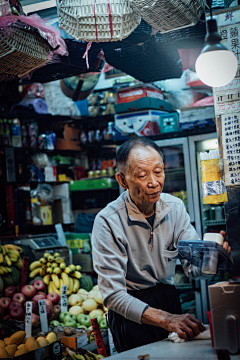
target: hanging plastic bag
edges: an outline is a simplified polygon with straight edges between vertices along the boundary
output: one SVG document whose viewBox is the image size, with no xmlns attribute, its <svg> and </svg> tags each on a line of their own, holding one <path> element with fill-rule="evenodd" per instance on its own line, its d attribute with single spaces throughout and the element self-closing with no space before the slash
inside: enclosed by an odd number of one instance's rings
<svg viewBox="0 0 240 360">
<path fill-rule="evenodd" d="M 220 167 L 219 162 L 219 150 L 211 150 L 208 152 L 200 153 L 201 164 L 201 168 L 202 190 L 203 204 L 215 204 L 224 202 L 228 202 L 226 187 L 221 177 Z"/>
</svg>

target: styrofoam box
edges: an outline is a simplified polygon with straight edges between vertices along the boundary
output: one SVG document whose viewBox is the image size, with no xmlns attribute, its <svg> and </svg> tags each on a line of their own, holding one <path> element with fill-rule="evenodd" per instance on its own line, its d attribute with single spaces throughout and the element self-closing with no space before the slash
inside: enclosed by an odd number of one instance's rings
<svg viewBox="0 0 240 360">
<path fill-rule="evenodd" d="M 179 112 L 179 123 L 180 129 L 188 129 L 193 128 L 196 126 L 205 126 L 206 124 L 213 125 L 215 124 L 213 119 L 215 118 L 215 113 L 214 108 L 213 106 L 210 106 L 206 107 L 201 107 L 183 108 L 177 112 Z"/>
</svg>

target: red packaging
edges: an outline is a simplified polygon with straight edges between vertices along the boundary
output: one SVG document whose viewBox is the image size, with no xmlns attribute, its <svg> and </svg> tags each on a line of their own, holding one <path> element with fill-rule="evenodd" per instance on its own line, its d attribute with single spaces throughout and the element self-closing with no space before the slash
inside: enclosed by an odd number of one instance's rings
<svg viewBox="0 0 240 360">
<path fill-rule="evenodd" d="M 79 180 L 86 177 L 86 171 L 84 167 L 80 166 L 75 166 L 74 169 L 74 176 L 75 180 Z"/>
<path fill-rule="evenodd" d="M 212 320 L 211 311 L 207 311 L 207 314 L 209 322 L 210 331 L 211 337 L 212 347 L 214 347 L 214 338 L 213 331 Z"/>
<path fill-rule="evenodd" d="M 29 264 L 29 257 L 23 257 L 22 269 L 21 276 L 21 280 L 20 290 L 21 292 L 22 287 L 26 285 L 27 284 L 27 280 Z"/>
<path fill-rule="evenodd" d="M 98 322 L 96 318 L 94 318 L 90 320 L 93 329 L 95 340 L 97 347 L 99 356 L 100 355 L 104 355 L 102 356 L 107 357 L 107 355 L 103 340 L 100 330 Z"/>
<path fill-rule="evenodd" d="M 117 103 L 124 103 L 129 102 L 145 97 L 150 97 L 159 99 L 163 100 L 164 98 L 163 93 L 161 90 L 153 88 L 147 87 L 136 87 L 138 88 L 132 87 L 134 88 L 126 88 L 121 90 L 117 92 Z"/>
</svg>

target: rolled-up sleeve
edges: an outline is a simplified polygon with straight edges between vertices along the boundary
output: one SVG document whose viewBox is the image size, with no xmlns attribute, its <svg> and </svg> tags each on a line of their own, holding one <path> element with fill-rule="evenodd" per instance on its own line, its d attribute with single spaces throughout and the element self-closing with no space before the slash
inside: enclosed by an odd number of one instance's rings
<svg viewBox="0 0 240 360">
<path fill-rule="evenodd" d="M 92 252 L 94 269 L 98 275 L 98 284 L 100 292 L 103 298 L 104 305 L 109 309 L 113 310 L 128 319 L 140 324 L 142 314 L 147 305 L 146 303 L 139 300 L 127 293 L 126 282 L 127 265 L 128 261 L 127 250 L 127 243 L 124 244 L 121 238 L 121 231 L 119 228 L 119 233 L 115 236 L 108 221 L 100 215 L 98 215 L 95 220 L 92 233 Z"/>
</svg>

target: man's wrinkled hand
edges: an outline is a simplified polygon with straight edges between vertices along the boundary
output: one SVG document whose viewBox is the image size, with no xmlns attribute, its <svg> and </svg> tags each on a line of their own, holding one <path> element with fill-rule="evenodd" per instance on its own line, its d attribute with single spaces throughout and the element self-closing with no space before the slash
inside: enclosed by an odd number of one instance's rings
<svg viewBox="0 0 240 360">
<path fill-rule="evenodd" d="M 185 339 L 189 338 L 193 338 L 206 329 L 201 322 L 193 316 L 189 314 L 179 315 L 168 314 L 166 320 L 166 326 L 163 327 L 170 332 L 174 332 L 178 334 L 180 338 Z"/>
<path fill-rule="evenodd" d="M 223 244 L 222 245 L 224 249 L 226 249 L 230 254 L 231 252 L 231 248 L 228 243 L 226 239 L 227 239 L 226 232 L 222 230 L 221 229 L 220 233 L 224 238 Z"/>
</svg>

